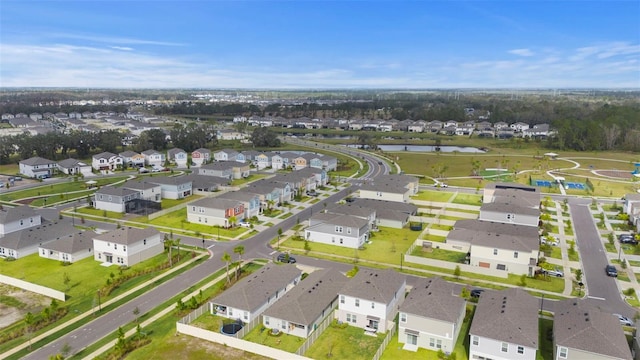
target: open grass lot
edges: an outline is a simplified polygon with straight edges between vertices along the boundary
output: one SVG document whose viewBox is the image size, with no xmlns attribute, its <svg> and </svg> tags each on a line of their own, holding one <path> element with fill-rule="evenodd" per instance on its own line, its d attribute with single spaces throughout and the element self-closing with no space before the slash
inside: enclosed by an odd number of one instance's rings
<svg viewBox="0 0 640 360">
<path fill-rule="evenodd" d="M 451 192 L 434 190 L 423 190 L 416 195 L 412 197 L 412 199 L 425 201 L 442 202 L 447 202 L 453 197 L 455 193 Z"/>
<path fill-rule="evenodd" d="M 155 225 L 169 227 L 177 229 L 188 230 L 201 233 L 202 234 L 208 234 L 212 236 L 216 236 L 219 234 L 220 236 L 233 238 L 240 235 L 248 230 L 242 227 L 236 227 L 228 229 L 200 224 L 194 224 L 187 221 L 187 208 L 183 208 L 149 221 L 146 216 L 139 217 L 131 220 L 138 222 L 147 223 L 151 225 Z"/>
<path fill-rule="evenodd" d="M 338 359 L 361 360 L 370 360 L 384 340 L 384 333 L 377 336 L 364 335 L 364 329 L 351 326 L 347 326 L 343 328 L 332 324 L 323 333 L 304 355 L 304 356 L 319 360 L 322 359 Z"/>
<path fill-rule="evenodd" d="M 120 219 L 124 217 L 124 213 L 112 212 L 114 211 L 101 210 L 93 208 L 87 207 L 81 207 L 83 208 L 78 208 L 77 207 L 76 212 L 81 214 L 85 214 L 103 217 L 107 217 L 111 219 Z"/>
<path fill-rule="evenodd" d="M 56 184 L 45 184 L 41 186 L 7 193 L 0 196 L 0 200 L 6 201 L 10 201 L 27 198 L 46 195 L 72 192 L 73 191 L 77 191 L 86 190 L 86 184 L 80 180 L 74 183 L 73 178 L 69 178 L 70 181 Z M 97 186 L 101 186 L 125 180 L 128 177 L 113 177 L 97 178 L 93 181 L 97 181 Z M 66 196 L 73 196 L 72 193 Z"/>
<path fill-rule="evenodd" d="M 266 329 L 262 324 L 258 324 L 253 330 L 246 335 L 243 339 L 249 341 L 259 344 L 279 349 L 288 352 L 295 353 L 302 345 L 306 339 L 299 337 L 279 332 L 277 336 L 272 334 L 270 329 Z"/>
<path fill-rule="evenodd" d="M 429 252 L 424 250 L 420 247 L 416 247 L 411 254 L 412 255 L 427 258 L 445 261 L 457 263 L 463 263 L 466 257 L 466 253 L 440 249 L 433 249 Z"/>
<path fill-rule="evenodd" d="M 42 197 L 37 198 L 30 202 L 30 206 L 40 206 L 51 205 L 63 201 L 69 201 L 75 199 L 78 201 L 82 201 L 95 192 L 95 189 L 89 189 L 84 191 L 71 193 L 67 193 L 58 195 L 53 195 Z"/>
<path fill-rule="evenodd" d="M 458 204 L 472 205 L 476 205 L 478 206 L 482 205 L 482 195 L 472 194 L 458 193 L 452 202 Z"/>
<path fill-rule="evenodd" d="M 229 323 L 234 322 L 234 320 L 215 315 L 208 312 L 205 312 L 199 317 L 192 321 L 190 325 L 194 326 L 214 332 L 220 333 L 220 329 L 225 323 Z"/>
<path fill-rule="evenodd" d="M 338 246 L 309 242 L 311 250 L 319 252 L 352 258 L 356 256 L 360 259 L 364 259 L 381 263 L 394 264 L 399 265 L 401 260 L 401 254 L 404 254 L 417 238 L 420 232 L 412 231 L 407 227 L 399 229 L 380 227 L 380 231 L 372 233 L 371 244 L 366 244 L 364 249 L 360 250 Z M 283 247 L 287 247 L 302 251 L 304 251 L 304 241 L 289 239 L 283 243 Z"/>
<path fill-rule="evenodd" d="M 0 173 L 2 174 L 11 175 L 15 175 L 19 174 L 19 165 L 16 163 L 12 164 L 10 164 L 0 165 Z"/>
</svg>

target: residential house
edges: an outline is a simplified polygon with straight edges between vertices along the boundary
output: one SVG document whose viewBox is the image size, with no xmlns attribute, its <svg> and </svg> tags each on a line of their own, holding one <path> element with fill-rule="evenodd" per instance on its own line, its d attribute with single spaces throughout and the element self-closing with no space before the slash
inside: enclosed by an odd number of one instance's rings
<svg viewBox="0 0 640 360">
<path fill-rule="evenodd" d="M 258 182 L 251 184 L 243 190 L 256 194 L 260 199 L 260 212 L 262 212 L 266 209 L 272 209 L 276 206 L 280 206 L 282 195 L 282 189 L 277 187 L 273 184 L 263 183 L 259 181 Z"/>
<path fill-rule="evenodd" d="M 192 195 L 192 181 L 187 178 L 183 176 L 176 176 L 172 177 L 162 176 L 154 176 L 146 179 L 146 181 L 151 183 L 160 185 L 161 189 L 161 197 L 164 199 L 181 199 Z"/>
<path fill-rule="evenodd" d="M 73 226 L 71 221 L 63 220 L 59 220 L 55 222 L 42 221 L 40 225 L 32 227 L 26 230 L 12 232 L 0 237 L 0 257 L 18 259 L 34 253 L 38 252 L 38 248 L 44 244 L 71 233 L 77 231 Z"/>
<path fill-rule="evenodd" d="M 0 209 L 0 237 L 5 235 L 11 233 L 41 225 L 42 219 L 40 214 L 36 213 L 34 209 L 27 205 L 21 205 L 14 207 L 2 206 Z"/>
<path fill-rule="evenodd" d="M 516 224 L 530 226 L 537 228 L 539 223 L 540 210 L 524 206 L 520 206 L 510 202 L 494 202 L 481 205 L 479 219 L 481 220 L 499 222 Z"/>
<path fill-rule="evenodd" d="M 510 127 L 508 123 L 501 121 L 500 122 L 496 122 L 494 125 L 494 128 L 497 130 L 495 131 L 500 131 L 506 129 Z"/>
<path fill-rule="evenodd" d="M 364 184 L 359 189 L 359 197 L 365 199 L 383 200 L 387 201 L 404 202 L 409 202 L 410 190 L 400 184 L 394 182 L 390 183 L 381 182 L 376 179 L 375 182 Z"/>
<path fill-rule="evenodd" d="M 539 300 L 520 288 L 511 288 L 503 291 L 486 291 L 480 296 L 469 332 L 470 339 L 469 352 L 469 359 L 520 360 L 535 360 L 539 345 L 539 330 L 538 321 Z"/>
<path fill-rule="evenodd" d="M 20 116 L 22 117 L 16 117 L 8 120 L 9 123 L 15 128 L 21 128 L 21 129 L 37 127 L 38 123 L 28 117 L 24 117 Z"/>
<path fill-rule="evenodd" d="M 93 169 L 98 170 L 108 170 L 112 171 L 123 167 L 123 159 L 118 155 L 114 154 L 110 152 L 103 152 L 92 156 L 92 165 Z"/>
<path fill-rule="evenodd" d="M 199 148 L 199 149 L 194 150 L 191 155 L 193 165 L 197 167 L 199 167 L 210 162 L 211 158 L 211 151 L 208 149 L 203 148 Z"/>
<path fill-rule="evenodd" d="M 303 338 L 307 338 L 332 311 L 337 307 L 338 293 L 346 284 L 347 278 L 335 269 L 324 269 L 314 271 L 263 313 L 262 320 L 263 326 L 268 329 L 275 329 L 287 334 Z"/>
<path fill-rule="evenodd" d="M 233 191 L 225 193 L 216 198 L 237 201 L 242 203 L 244 207 L 244 213 L 241 219 L 249 219 L 260 214 L 260 197 L 258 194 L 252 193 L 243 189 L 238 191 Z"/>
<path fill-rule="evenodd" d="M 415 351 L 418 347 L 436 351 L 442 350 L 446 355 L 453 352 L 466 312 L 466 301 L 455 293 L 454 285 L 438 277 L 426 279 L 421 279 L 411 290 L 399 310 L 398 335 L 398 342 L 408 349 Z"/>
<path fill-rule="evenodd" d="M 149 166 L 159 167 L 163 167 L 166 161 L 166 155 L 162 153 L 152 149 L 151 150 L 147 150 L 142 152 L 142 154 L 145 158 L 145 164 Z"/>
<path fill-rule="evenodd" d="M 510 125 L 511 130 L 512 129 L 516 132 L 520 132 L 520 133 L 528 129 L 529 129 L 529 124 L 521 122 L 517 122 Z"/>
<path fill-rule="evenodd" d="M 57 163 L 57 167 L 60 172 L 69 175 L 77 175 L 88 176 L 92 175 L 92 166 L 81 161 L 73 158 L 68 158 Z"/>
<path fill-rule="evenodd" d="M 264 311 L 285 295 L 300 282 L 302 272 L 296 266 L 291 264 L 281 265 L 270 263 L 240 281 L 209 302 L 210 313 L 230 319 L 235 319 L 248 323 L 260 316 Z"/>
<path fill-rule="evenodd" d="M 38 179 L 49 178 L 54 175 L 57 169 L 57 163 L 54 161 L 35 156 L 28 159 L 19 161 L 19 169 L 20 173 L 30 178 L 34 178 Z"/>
<path fill-rule="evenodd" d="M 535 138 L 539 138 L 542 139 L 546 138 L 552 134 L 549 124 L 537 124 L 532 127 L 532 128 L 524 130 L 523 133 L 523 137 Z"/>
<path fill-rule="evenodd" d="M 425 131 L 425 126 L 424 122 L 420 123 L 417 122 L 411 125 L 408 125 L 407 130 L 409 132 L 417 133 L 421 133 Z"/>
<path fill-rule="evenodd" d="M 359 218 L 364 219 L 368 222 L 370 229 L 375 228 L 376 222 L 376 210 L 366 207 L 364 207 L 350 203 L 345 204 L 336 204 L 332 206 L 331 205 L 325 209 L 325 213 L 330 214 L 346 216 L 353 216 Z"/>
<path fill-rule="evenodd" d="M 374 270 L 362 267 L 358 272 L 339 292 L 339 301 L 337 315 L 337 319 L 350 325 L 362 328 L 368 332 L 386 333 L 395 324 L 393 320 L 399 308 L 405 299 L 406 283 L 406 276 L 391 269 L 383 270 Z"/>
<path fill-rule="evenodd" d="M 250 174 L 250 168 L 249 164 L 245 164 L 232 161 L 222 161 L 208 164 L 201 166 L 198 170 L 198 175 L 212 176 L 224 178 L 229 180 L 247 178 Z"/>
<path fill-rule="evenodd" d="M 293 169 L 295 170 L 299 170 L 308 167 L 309 160 L 306 158 L 312 158 L 316 157 L 312 154 L 304 154 L 294 157 L 290 163 Z"/>
<path fill-rule="evenodd" d="M 215 161 L 236 161 L 239 152 L 229 149 L 223 149 L 218 151 L 217 151 L 213 154 Z"/>
<path fill-rule="evenodd" d="M 167 151 L 167 159 L 178 167 L 181 168 L 187 167 L 188 157 L 188 153 L 183 150 L 179 148 L 172 148 Z"/>
<path fill-rule="evenodd" d="M 305 230 L 305 241 L 315 242 L 346 247 L 356 249 L 362 247 L 368 239 L 369 235 L 369 220 L 354 216 L 325 213 L 319 213 L 312 216 L 309 220 L 309 225 Z"/>
<path fill-rule="evenodd" d="M 633 358 L 624 332 L 617 317 L 603 311 L 589 303 L 584 299 L 565 299 L 554 304 L 554 320 L 553 325 L 554 347 L 553 358 L 557 360 L 580 360 L 584 359 L 595 360 L 632 360 Z"/>
<path fill-rule="evenodd" d="M 235 161 L 238 162 L 243 163 L 248 162 L 249 166 L 250 165 L 250 161 L 249 163 L 246 158 L 244 153 L 243 152 L 239 152 L 236 156 L 236 157 Z"/>
<path fill-rule="evenodd" d="M 242 151 L 241 153 L 244 158 L 245 162 L 246 162 L 254 166 L 257 166 L 257 161 L 256 157 L 263 153 L 253 150 L 249 150 L 247 151 Z"/>
<path fill-rule="evenodd" d="M 321 154 L 320 159 L 322 162 L 322 169 L 326 170 L 327 172 L 330 171 L 335 171 L 337 168 L 337 158 L 330 156 L 326 155 L 322 155 Z"/>
<path fill-rule="evenodd" d="M 135 168 L 144 167 L 145 163 L 145 156 L 136 152 L 129 150 L 119 153 L 119 155 L 123 160 L 123 166 L 126 168 Z"/>
<path fill-rule="evenodd" d="M 96 235 L 96 233 L 90 230 L 85 231 L 76 231 L 72 233 L 64 235 L 52 241 L 42 245 L 38 248 L 38 253 L 40 257 L 56 260 L 64 262 L 73 263 L 77 261 L 93 255 L 93 239 Z"/>
<path fill-rule="evenodd" d="M 187 221 L 191 223 L 200 224 L 204 224 L 212 226 L 218 226 L 227 228 L 245 218 L 245 208 L 243 202 L 238 200 L 225 199 L 217 197 L 206 197 L 195 201 L 187 205 Z"/>
<path fill-rule="evenodd" d="M 163 237 L 159 231 L 152 227 L 142 229 L 130 227 L 122 227 L 97 236 L 93 238 L 94 252 L 94 259 L 103 263 L 113 264 L 114 263 L 121 266 L 131 266 L 160 254 L 164 251 Z"/>
<path fill-rule="evenodd" d="M 264 164 L 270 164 L 270 165 L 273 169 L 278 170 L 285 169 L 285 162 L 283 157 L 279 154 L 265 154 L 266 158 L 270 155 L 270 159 L 264 162 Z M 259 157 L 258 162 L 258 166 L 259 170 L 260 168 L 261 161 L 264 161 L 264 159 Z M 287 161 L 287 166 L 288 164 L 288 159 Z"/>
<path fill-rule="evenodd" d="M 489 203 L 494 201 L 496 195 L 496 191 L 513 189 L 514 190 L 520 190 L 524 192 L 528 192 L 533 194 L 537 194 L 538 198 L 541 195 L 538 188 L 517 183 L 509 183 L 497 182 L 487 184 L 483 190 L 483 203 Z M 531 194 L 524 194 L 521 196 L 531 196 Z"/>
<path fill-rule="evenodd" d="M 282 203 L 291 201 L 293 197 L 293 189 L 290 183 L 286 181 L 279 181 L 276 179 L 264 179 L 251 183 L 247 188 L 248 191 L 260 194 L 264 194 L 264 189 L 271 189 L 270 192 L 274 194 L 274 189 L 278 196 L 276 203 Z M 260 189 L 260 191 L 254 191 L 254 189 Z"/>
<path fill-rule="evenodd" d="M 121 187 L 105 186 L 94 192 L 94 198 L 93 205 L 95 209 L 110 211 L 121 213 L 127 213 L 134 212 L 140 207 L 138 202 L 141 198 L 140 191 Z"/>
<path fill-rule="evenodd" d="M 255 154 L 253 162 L 257 169 L 259 170 L 267 168 L 272 166 L 271 159 L 271 153 L 261 153 L 256 155 Z"/>
<path fill-rule="evenodd" d="M 222 129 L 217 131 L 217 139 L 220 140 L 242 140 L 246 138 L 247 137 L 244 133 L 229 129 Z"/>
<path fill-rule="evenodd" d="M 640 194 L 632 193 L 625 195 L 624 199 L 623 208 L 623 212 L 629 216 L 629 222 L 637 228 L 636 232 L 640 232 Z"/>
<path fill-rule="evenodd" d="M 126 181 L 122 186 L 122 188 L 131 190 L 139 192 L 140 194 L 139 198 L 142 200 L 154 202 L 158 203 L 161 202 L 161 185 L 157 184 L 146 181 L 146 179 L 140 180 L 135 179 Z"/>
<path fill-rule="evenodd" d="M 192 181 L 192 190 L 194 194 L 205 195 L 208 193 L 219 191 L 226 186 L 230 185 L 230 180 L 218 177 L 201 175 L 192 173 L 192 174 L 181 176 L 185 179 Z"/>
<path fill-rule="evenodd" d="M 357 198 L 351 204 L 372 209 L 376 211 L 376 220 L 375 227 L 382 226 L 382 227 L 403 228 L 409 221 L 411 215 L 416 215 L 418 209 L 415 205 L 408 203 L 395 202 L 379 200 Z"/>
</svg>

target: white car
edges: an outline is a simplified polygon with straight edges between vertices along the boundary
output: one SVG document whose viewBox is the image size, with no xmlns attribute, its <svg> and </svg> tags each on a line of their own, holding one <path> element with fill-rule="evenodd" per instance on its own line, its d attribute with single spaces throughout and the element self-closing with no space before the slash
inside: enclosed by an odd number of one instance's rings
<svg viewBox="0 0 640 360">
<path fill-rule="evenodd" d="M 247 228 L 250 228 L 251 226 L 251 224 L 247 222 L 241 222 L 240 221 L 239 226 Z"/>
<path fill-rule="evenodd" d="M 612 314 L 617 317 L 618 317 L 619 321 L 620 321 L 621 325 L 628 326 L 634 326 L 634 323 L 628 318 L 620 314 Z"/>
</svg>

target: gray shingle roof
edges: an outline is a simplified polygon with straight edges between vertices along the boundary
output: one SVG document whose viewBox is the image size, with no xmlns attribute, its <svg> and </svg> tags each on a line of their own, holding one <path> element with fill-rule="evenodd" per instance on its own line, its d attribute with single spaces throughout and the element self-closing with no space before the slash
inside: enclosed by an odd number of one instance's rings
<svg viewBox="0 0 640 360">
<path fill-rule="evenodd" d="M 108 159 L 112 157 L 119 156 L 115 154 L 110 152 L 103 152 L 98 154 L 97 154 L 93 156 L 93 158 L 98 159 Z"/>
<path fill-rule="evenodd" d="M 221 161 L 219 162 L 215 162 L 204 165 L 200 167 L 200 169 L 215 170 L 221 171 L 226 170 L 232 169 L 238 167 L 244 166 L 245 164 L 240 163 L 232 161 Z"/>
<path fill-rule="evenodd" d="M 240 309 L 253 312 L 271 297 L 275 296 L 275 292 L 283 288 L 303 273 L 295 265 L 289 264 L 280 265 L 272 264 L 267 264 L 264 267 L 241 280 L 235 285 L 212 300 L 211 303 L 224 306 L 229 306 Z"/>
<path fill-rule="evenodd" d="M 133 195 L 139 193 L 139 191 L 138 191 L 123 187 L 106 186 L 97 190 L 95 194 L 118 196 L 122 197 L 124 196 Z"/>
<path fill-rule="evenodd" d="M 480 231 L 465 229 L 453 229 L 447 236 L 448 240 L 468 242 L 473 245 L 479 246 L 490 247 L 501 249 L 517 251 L 528 252 L 539 249 L 539 239 L 537 235 L 533 236 L 526 236 L 503 234 L 492 232 Z"/>
<path fill-rule="evenodd" d="M 79 160 L 73 158 L 69 158 L 58 162 L 58 166 L 59 166 L 63 168 L 70 168 L 76 166 L 89 166 L 89 165 Z"/>
<path fill-rule="evenodd" d="M 387 304 L 394 298 L 396 291 L 406 285 L 406 276 L 391 269 L 377 271 L 369 269 L 361 268 L 354 278 L 348 281 L 339 294 L 377 302 Z M 404 292 L 401 292 L 400 296 L 404 296 Z"/>
<path fill-rule="evenodd" d="M 356 205 L 348 204 L 342 204 L 344 205 L 330 206 L 327 209 L 327 213 L 331 214 L 342 215 L 350 215 L 363 218 L 367 218 L 372 215 L 376 213 L 376 210 L 366 207 Z"/>
<path fill-rule="evenodd" d="M 55 161 L 50 160 L 39 157 L 35 156 L 37 157 L 32 157 L 28 159 L 20 161 L 21 164 L 24 164 L 29 166 L 46 165 L 51 164 L 55 164 Z"/>
<path fill-rule="evenodd" d="M 201 199 L 200 199 L 190 203 L 188 206 L 194 206 L 215 209 L 219 209 L 224 210 L 234 208 L 242 203 L 238 200 L 234 200 L 217 197 L 206 197 Z"/>
<path fill-rule="evenodd" d="M 378 211 L 380 210 L 387 209 L 402 212 L 409 214 L 416 214 L 418 209 L 415 205 L 407 203 L 396 202 L 380 200 L 356 198 L 352 204 L 359 205 L 365 207 L 369 207 Z"/>
<path fill-rule="evenodd" d="M 226 199 L 238 201 L 250 201 L 258 197 L 258 195 L 254 193 L 249 192 L 243 189 L 236 191 L 228 192 L 221 195 L 217 198 L 224 199 Z"/>
<path fill-rule="evenodd" d="M 553 332 L 556 345 L 608 356 L 617 359 L 631 360 L 632 356 L 625 336 L 618 319 L 611 314 L 603 312 L 581 299 L 569 299 L 555 303 L 554 326 Z"/>
<path fill-rule="evenodd" d="M 34 216 L 38 216 L 33 208 L 27 205 L 21 205 L 14 207 L 7 207 L 3 206 L 0 210 L 0 224 L 8 224 L 8 223 Z"/>
<path fill-rule="evenodd" d="M 132 157 L 136 155 L 140 155 L 138 153 L 130 150 L 125 151 L 118 154 L 122 157 Z"/>
<path fill-rule="evenodd" d="M 139 180 L 135 179 L 133 180 L 129 180 L 125 182 L 122 186 L 122 188 L 136 190 L 143 190 L 160 187 L 159 186 L 161 185 L 145 181 L 146 180 Z"/>
<path fill-rule="evenodd" d="M 404 194 L 409 190 L 398 183 L 387 183 L 379 181 L 376 178 L 376 181 L 372 183 L 366 184 L 360 187 L 363 190 L 374 191 L 390 193 L 399 193 Z"/>
<path fill-rule="evenodd" d="M 322 311 L 328 307 L 338 296 L 338 291 L 348 282 L 347 278 L 335 269 L 316 270 L 263 313 L 264 315 L 289 321 L 302 325 L 311 325 L 315 319 L 322 315 Z"/>
<path fill-rule="evenodd" d="M 153 227 L 149 227 L 144 229 L 135 228 L 131 227 L 122 227 L 94 237 L 94 239 L 109 242 L 120 244 L 127 245 L 133 244 L 142 240 L 159 234 L 158 230 Z"/>
<path fill-rule="evenodd" d="M 512 203 L 502 201 L 498 202 L 486 203 L 482 205 L 480 211 L 492 211 L 504 213 L 508 213 L 524 215 L 536 216 L 540 216 L 540 210 L 537 208 L 533 208 Z"/>
<path fill-rule="evenodd" d="M 145 181 L 156 184 L 165 185 L 178 185 L 188 183 L 192 181 L 188 179 L 183 176 L 152 176 L 146 178 Z"/>
<path fill-rule="evenodd" d="M 66 220 L 61 220 L 56 222 L 43 221 L 42 225 L 7 234 L 2 238 L 0 238 L 0 246 L 8 249 L 19 250 L 35 245 L 39 245 L 52 240 L 76 231 L 71 222 Z"/>
<path fill-rule="evenodd" d="M 485 291 L 479 299 L 469 333 L 473 335 L 538 349 L 539 328 L 538 321 L 538 312 L 539 304 L 537 299 L 518 287 L 500 291 Z"/>
<path fill-rule="evenodd" d="M 494 193 L 494 198 L 493 202 L 504 203 L 527 207 L 539 208 L 540 204 L 540 193 L 531 192 L 517 189 L 496 189 Z"/>
<path fill-rule="evenodd" d="M 533 238 L 538 239 L 538 229 L 534 227 L 523 225 L 496 222 L 473 219 L 465 219 L 455 221 L 454 229 L 460 229 L 473 230 L 481 232 L 495 233 L 500 234 Z"/>
<path fill-rule="evenodd" d="M 453 284 L 445 281 L 438 277 L 421 280 L 411 291 L 400 308 L 400 311 L 418 316 L 456 323 L 461 314 L 465 312 L 466 302 L 464 299 L 454 294 L 454 288 Z"/>
<path fill-rule="evenodd" d="M 369 223 L 366 219 L 354 216 L 340 214 L 324 213 L 318 213 L 313 215 L 310 219 L 311 224 L 311 228 L 318 224 L 328 224 L 349 227 L 356 228 L 358 229 L 365 226 Z"/>
<path fill-rule="evenodd" d="M 192 181 L 192 187 L 195 189 L 201 189 L 213 187 L 215 185 L 227 185 L 231 182 L 227 178 L 211 176 L 203 175 L 192 173 L 192 174 L 181 176 L 184 180 Z"/>
<path fill-rule="evenodd" d="M 42 246 L 42 248 L 63 253 L 72 254 L 82 251 L 87 251 L 93 248 L 93 238 L 97 235 L 92 231 L 88 230 L 83 232 L 78 231 L 71 234 L 66 234 L 47 244 Z"/>
</svg>

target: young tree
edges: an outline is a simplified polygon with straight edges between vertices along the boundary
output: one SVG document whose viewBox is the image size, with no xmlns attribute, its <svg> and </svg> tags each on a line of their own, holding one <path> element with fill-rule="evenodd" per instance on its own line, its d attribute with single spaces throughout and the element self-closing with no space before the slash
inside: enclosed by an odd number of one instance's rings
<svg viewBox="0 0 640 360">
<path fill-rule="evenodd" d="M 69 284 L 71 280 L 68 274 L 69 273 L 65 273 L 67 272 L 63 273 L 63 283 L 65 286 L 65 291 L 69 291 Z"/>
<path fill-rule="evenodd" d="M 235 247 L 234 247 L 233 251 L 238 255 L 238 263 L 236 273 L 236 280 L 237 280 L 239 275 L 241 262 L 241 258 L 245 251 L 245 249 L 243 245 L 239 245 Z"/>
<path fill-rule="evenodd" d="M 229 267 L 232 260 L 232 259 L 231 255 L 227 252 L 224 252 L 223 256 L 222 257 L 222 262 L 223 260 L 226 264 L 226 268 L 227 282 L 228 284 L 230 282 L 229 271 Z"/>
<path fill-rule="evenodd" d="M 459 278 L 461 274 L 461 269 L 459 265 L 457 265 L 454 270 L 454 274 L 453 272 L 455 278 L 458 279 L 459 279 Z"/>
<path fill-rule="evenodd" d="M 140 313 L 140 311 L 138 307 L 136 306 L 133 310 L 132 312 L 135 317 L 135 322 L 138 323 L 138 316 Z"/>
</svg>

